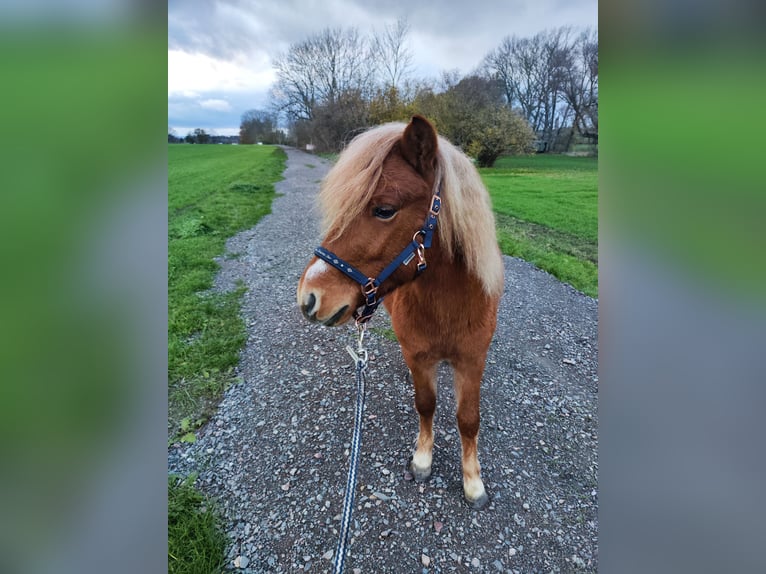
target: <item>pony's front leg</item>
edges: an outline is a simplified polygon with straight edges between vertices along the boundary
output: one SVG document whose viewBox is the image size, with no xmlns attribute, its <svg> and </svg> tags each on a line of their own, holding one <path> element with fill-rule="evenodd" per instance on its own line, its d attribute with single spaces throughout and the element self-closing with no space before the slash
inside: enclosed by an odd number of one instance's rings
<svg viewBox="0 0 766 574">
<path fill-rule="evenodd" d="M 457 422 L 461 438 L 464 497 L 472 508 L 480 509 L 487 503 L 488 497 L 480 474 L 481 470 L 478 458 L 478 438 L 480 422 L 480 386 L 484 368 L 484 361 L 477 362 L 475 356 L 466 362 L 458 362 L 453 365 L 455 370 L 455 390 L 457 406 Z"/>
<path fill-rule="evenodd" d="M 436 404 L 436 363 L 424 364 L 415 360 L 409 360 L 405 358 L 412 374 L 415 393 L 415 404 L 419 417 L 419 430 L 416 444 L 416 448 L 411 461 L 410 468 L 416 480 L 423 481 L 430 477 L 431 471 L 433 443 L 433 420 Z"/>
</svg>

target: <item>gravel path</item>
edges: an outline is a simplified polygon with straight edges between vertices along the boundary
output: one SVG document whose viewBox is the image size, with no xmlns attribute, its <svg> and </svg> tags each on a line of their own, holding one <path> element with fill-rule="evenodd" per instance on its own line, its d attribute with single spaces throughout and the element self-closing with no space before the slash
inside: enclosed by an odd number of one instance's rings
<svg viewBox="0 0 766 574">
<path fill-rule="evenodd" d="M 382 307 L 373 321 L 362 450 L 347 572 L 597 572 L 597 302 L 520 259 L 505 257 L 506 285 L 483 384 L 479 446 L 482 474 L 491 501 L 481 512 L 469 509 L 462 496 L 459 437 L 455 424 L 451 372 L 444 366 L 439 372 L 433 474 L 426 484 L 416 484 L 406 470 L 418 425 L 409 375 L 396 343 L 382 335 L 389 322 Z M 199 433 L 196 444 L 174 444 L 169 450 L 169 469 L 179 473 L 199 472 L 198 485 L 219 500 L 230 539 L 227 567 L 244 572 L 328 572 L 336 544 L 352 429 L 354 401 L 353 364 L 344 349 L 356 333 L 352 327 L 330 329 L 305 322 L 295 302 L 296 283 L 319 238 L 314 198 L 320 181 L 331 165 L 326 160 L 289 148 L 285 180 L 278 184 L 272 215 L 229 241 L 216 288 L 229 289 L 240 279 L 249 287 L 242 306 L 249 334 L 238 369 L 243 382 L 228 389 L 216 415 Z"/>
</svg>

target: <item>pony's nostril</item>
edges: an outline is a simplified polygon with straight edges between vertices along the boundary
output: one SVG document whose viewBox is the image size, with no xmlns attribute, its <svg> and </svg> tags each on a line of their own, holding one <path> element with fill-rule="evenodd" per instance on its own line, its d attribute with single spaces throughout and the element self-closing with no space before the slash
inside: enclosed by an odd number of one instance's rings
<svg viewBox="0 0 766 574">
<path fill-rule="evenodd" d="M 302 313 L 308 320 L 313 320 L 315 317 L 314 307 L 316 303 L 316 298 L 314 294 L 310 292 L 308 299 L 308 301 L 301 306 Z"/>
</svg>

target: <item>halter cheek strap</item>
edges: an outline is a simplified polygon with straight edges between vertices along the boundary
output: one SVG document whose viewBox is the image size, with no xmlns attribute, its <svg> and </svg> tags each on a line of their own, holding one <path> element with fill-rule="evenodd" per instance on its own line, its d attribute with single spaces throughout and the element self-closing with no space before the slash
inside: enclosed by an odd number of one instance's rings
<svg viewBox="0 0 766 574">
<path fill-rule="evenodd" d="M 427 268 L 424 250 L 431 247 L 441 207 L 440 189 L 438 188 L 432 197 L 430 206 L 423 227 L 415 233 L 411 242 L 401 251 L 399 255 L 384 268 L 376 278 L 369 277 L 330 251 L 320 246 L 313 251 L 315 255 L 358 283 L 365 298 L 365 305 L 361 312 L 355 311 L 354 314 L 357 324 L 365 323 L 370 319 L 384 298 L 377 298 L 378 287 L 401 265 L 408 265 L 417 254 L 418 258 L 416 276 Z"/>
</svg>

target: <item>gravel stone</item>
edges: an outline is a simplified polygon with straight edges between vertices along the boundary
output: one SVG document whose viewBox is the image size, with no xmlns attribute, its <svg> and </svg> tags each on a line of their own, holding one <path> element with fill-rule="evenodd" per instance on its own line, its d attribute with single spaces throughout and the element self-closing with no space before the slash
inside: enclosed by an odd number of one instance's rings
<svg viewBox="0 0 766 574">
<path fill-rule="evenodd" d="M 410 376 L 397 343 L 380 335 L 391 323 L 382 307 L 371 322 L 365 417 L 347 571 L 391 573 L 423 568 L 420 557 L 426 555 L 433 572 L 483 571 L 504 564 L 507 572 L 596 572 L 598 568 L 597 405 L 597 302 L 522 260 L 504 256 L 506 284 L 482 385 L 479 454 L 489 502 L 482 511 L 471 510 L 463 500 L 459 435 L 456 431 L 451 370 L 439 367 L 433 474 L 424 484 L 415 483 L 407 468 L 418 427 Z M 168 448 L 168 471 L 186 475 L 197 472 L 197 486 L 217 500 L 229 541 L 227 568 L 233 569 L 235 557 L 249 557 L 240 572 L 326 571 L 337 544 L 355 405 L 353 367 L 344 347 L 355 342 L 353 327 L 326 328 L 305 322 L 295 302 L 296 283 L 320 239 L 315 201 L 319 183 L 331 165 L 324 159 L 287 147 L 288 164 L 270 213 L 253 228 L 229 239 L 213 289 L 228 292 L 241 280 L 247 288 L 241 309 L 248 333 L 236 373 L 242 381 L 226 390 L 215 416 L 197 434 L 196 443 L 174 443 Z"/>
</svg>

